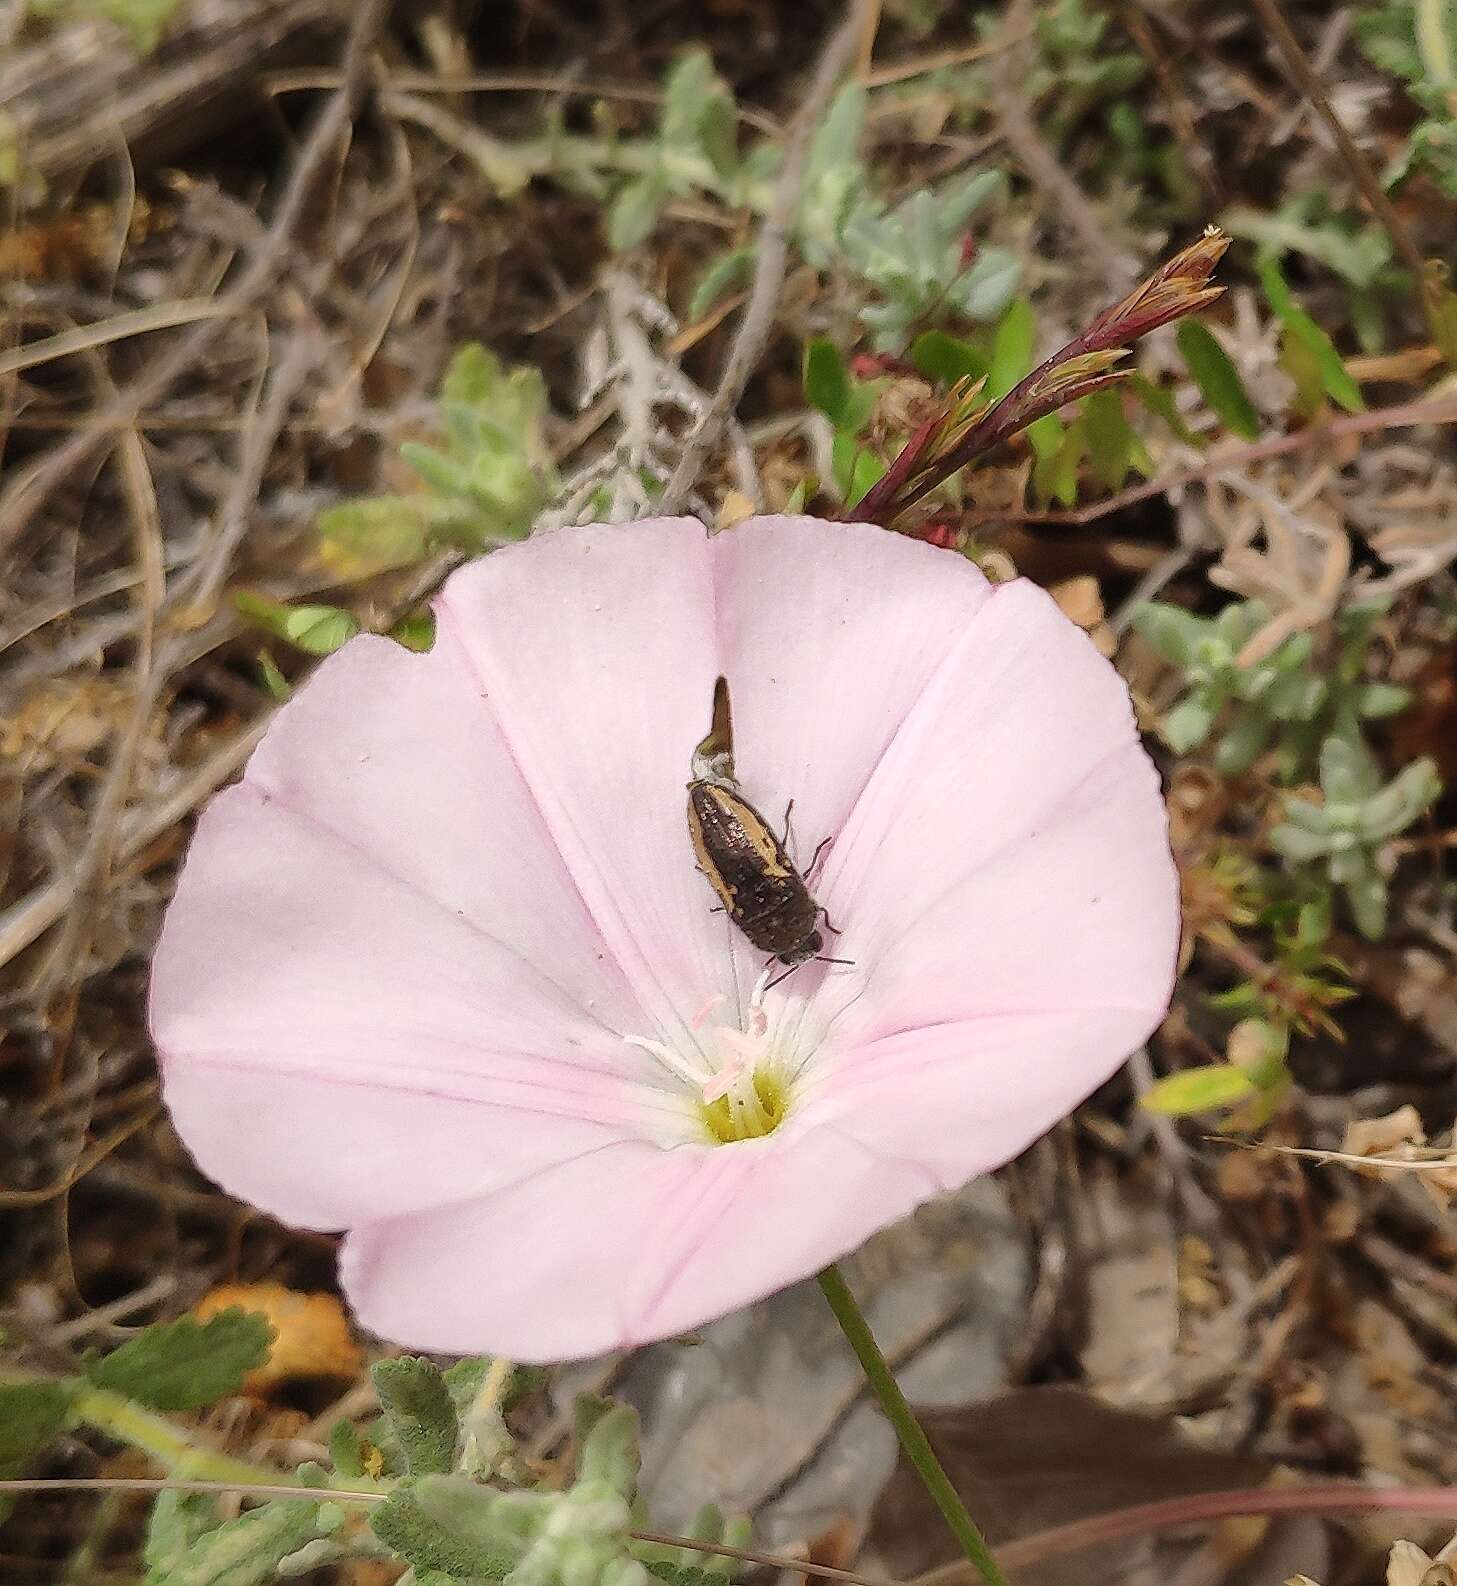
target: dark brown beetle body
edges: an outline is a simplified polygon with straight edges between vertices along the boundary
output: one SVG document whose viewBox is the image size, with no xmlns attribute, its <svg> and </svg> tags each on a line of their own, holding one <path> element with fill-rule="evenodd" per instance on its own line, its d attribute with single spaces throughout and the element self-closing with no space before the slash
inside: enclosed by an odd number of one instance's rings
<svg viewBox="0 0 1457 1586">
<path fill-rule="evenodd" d="M 779 840 L 759 812 L 730 785 L 719 779 L 700 778 L 688 783 L 688 824 L 697 862 L 732 920 L 756 948 L 794 966 L 816 955 L 824 944 L 816 923 L 821 911 Z"/>
</svg>

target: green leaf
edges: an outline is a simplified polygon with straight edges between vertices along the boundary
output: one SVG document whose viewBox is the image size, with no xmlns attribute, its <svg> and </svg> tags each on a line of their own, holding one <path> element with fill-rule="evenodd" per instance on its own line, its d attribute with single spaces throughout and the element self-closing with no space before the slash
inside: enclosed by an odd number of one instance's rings
<svg viewBox="0 0 1457 1586">
<path fill-rule="evenodd" d="M 1295 343 L 1302 348 L 1319 370 L 1323 389 L 1336 403 L 1352 413 L 1364 411 L 1365 405 L 1358 385 L 1350 375 L 1329 337 L 1313 319 L 1295 303 L 1276 259 L 1266 256 L 1258 261 L 1257 268 L 1268 301 Z"/>
<path fill-rule="evenodd" d="M 68 1382 L 46 1380 L 0 1381 L 0 1479 L 13 1479 L 22 1475 L 31 1458 L 42 1450 L 64 1427 L 74 1386 Z M 13 1501 L 8 1494 L 0 1493 L 0 1521 L 9 1513 Z"/>
<path fill-rule="evenodd" d="M 263 685 L 270 697 L 278 703 L 285 703 L 291 696 L 292 690 L 269 650 L 263 649 L 258 652 L 259 669 Z"/>
<path fill-rule="evenodd" d="M 1188 1068 L 1169 1075 L 1157 1082 L 1141 1099 L 1141 1105 L 1148 1110 L 1172 1116 L 1179 1116 L 1227 1107 L 1243 1101 L 1256 1094 L 1258 1087 L 1245 1071 L 1229 1063 L 1216 1063 Z"/>
<path fill-rule="evenodd" d="M 1321 745 L 1319 771 L 1321 786 L 1330 804 L 1354 804 L 1375 794 L 1381 786 L 1381 771 L 1376 758 L 1362 736 L 1348 737 L 1332 732 Z"/>
<path fill-rule="evenodd" d="M 1238 776 L 1248 770 L 1268 745 L 1273 735 L 1274 727 L 1270 717 L 1259 709 L 1249 709 L 1239 716 L 1221 738 L 1215 749 L 1214 760 L 1215 769 L 1223 776 Z"/>
<path fill-rule="evenodd" d="M 182 0 L 29 0 L 28 10 L 35 16 L 100 16 L 108 18 L 127 31 L 133 49 L 140 55 L 149 54 L 158 45 L 173 14 Z"/>
<path fill-rule="evenodd" d="M 987 376 L 990 365 L 985 355 L 969 343 L 938 330 L 927 330 L 918 336 L 909 349 L 909 360 L 918 371 L 935 382 L 950 387 L 965 379 L 978 382 Z"/>
<path fill-rule="evenodd" d="M 725 1573 L 700 1566 L 681 1564 L 659 1559 L 645 1561 L 645 1567 L 652 1575 L 674 1586 L 723 1586 Z"/>
<path fill-rule="evenodd" d="M 106 1356 L 88 1361 L 85 1369 L 92 1384 L 135 1400 L 153 1409 L 169 1412 L 198 1408 L 237 1391 L 246 1374 L 267 1362 L 274 1330 L 262 1314 L 236 1306 L 214 1314 L 203 1323 L 188 1315 L 171 1322 L 153 1324 Z"/>
<path fill-rule="evenodd" d="M 360 623 L 351 613 L 341 608 L 324 605 L 291 606 L 256 593 L 241 591 L 234 595 L 235 606 L 245 617 L 308 654 L 325 655 L 332 653 L 360 631 Z"/>
<path fill-rule="evenodd" d="M 459 1434 L 458 1416 L 440 1369 L 422 1356 L 404 1356 L 375 1363 L 370 1373 L 389 1426 L 404 1454 L 409 1475 L 449 1472 L 453 1467 Z"/>
<path fill-rule="evenodd" d="M 1429 301 L 1429 316 L 1435 343 L 1449 367 L 1457 367 L 1457 295 L 1447 283 L 1445 275 L 1429 270 L 1427 289 Z"/>
<path fill-rule="evenodd" d="M 190 1553 L 204 1535 L 221 1524 L 216 1495 L 166 1489 L 157 1495 L 148 1519 L 143 1555 L 148 1582 L 166 1581 L 172 1573 L 183 1568 Z"/>
<path fill-rule="evenodd" d="M 520 1549 L 487 1551 L 454 1529 L 445 1526 L 424 1511 L 415 1493 L 408 1487 L 400 1487 L 369 1511 L 369 1523 L 375 1535 L 417 1571 L 433 1570 L 461 1580 L 502 1580 L 519 1561 Z"/>
<path fill-rule="evenodd" d="M 318 520 L 322 558 L 328 568 L 340 581 L 350 582 L 374 576 L 378 573 L 418 562 L 425 555 L 428 545 L 424 512 L 420 502 L 407 496 L 383 495 L 341 503 L 320 513 Z"/>
<path fill-rule="evenodd" d="M 852 392 L 850 379 L 839 351 L 829 339 L 816 337 L 809 340 L 805 347 L 803 363 L 803 384 L 807 400 L 827 417 L 838 428 L 847 428 Z"/>
<path fill-rule="evenodd" d="M 1163 421 L 1180 441 L 1186 445 L 1203 448 L 1208 442 L 1188 427 L 1179 411 L 1173 394 L 1156 385 L 1141 373 L 1135 372 L 1128 377 L 1127 385 L 1150 412 Z"/>
<path fill-rule="evenodd" d="M 347 1478 L 357 1478 L 364 1473 L 364 1449 L 360 1433 L 350 1420 L 342 1418 L 335 1421 L 329 1432 L 328 1445 L 331 1460 L 336 1473 Z"/>
<path fill-rule="evenodd" d="M 464 496 L 469 494 L 471 486 L 470 469 L 467 461 L 448 454 L 438 448 L 417 441 L 404 441 L 399 447 L 399 456 L 427 485 L 447 496 Z M 469 442 L 457 435 L 456 444 L 459 449 L 473 456 L 478 442 L 478 436 Z"/>
<path fill-rule="evenodd" d="M 687 311 L 689 319 L 697 319 L 704 315 L 727 293 L 748 279 L 754 256 L 751 249 L 737 248 L 726 251 L 710 261 L 698 278 L 690 297 Z"/>
<path fill-rule="evenodd" d="M 668 195 L 667 184 L 659 172 L 652 171 L 625 184 L 613 199 L 607 218 L 608 242 L 614 252 L 625 252 L 644 242 L 653 230 Z"/>
<path fill-rule="evenodd" d="M 1133 626 L 1141 638 L 1167 660 L 1185 670 L 1192 665 L 1204 641 L 1209 624 L 1203 619 L 1170 602 L 1148 601 L 1137 607 L 1133 615 Z"/>
<path fill-rule="evenodd" d="M 1046 441 L 1056 440 L 1056 446 L 1038 445 L 1039 435 L 1033 434 L 1034 426 L 1028 432 L 1037 455 L 1033 473 L 1034 489 L 1040 500 L 1056 499 L 1066 507 L 1072 507 L 1077 499 L 1080 468 L 1089 451 L 1087 422 L 1081 418 L 1065 429 L 1055 418 L 1056 432 L 1047 432 Z"/>
<path fill-rule="evenodd" d="M 1020 282 L 1023 271 L 1022 261 L 1008 250 L 988 247 L 979 253 L 970 268 L 962 273 L 948 290 L 948 294 L 966 317 L 978 321 L 988 321 L 1003 312 Z"/>
<path fill-rule="evenodd" d="M 433 611 L 427 608 L 402 616 L 388 631 L 388 636 L 407 649 L 417 653 L 428 653 L 433 647 L 436 636 L 436 623 Z"/>
<path fill-rule="evenodd" d="M 1371 857 L 1367 856 L 1367 862 L 1356 868 L 1355 872 L 1343 880 L 1342 885 L 1353 918 L 1361 934 L 1369 940 L 1378 941 L 1384 936 L 1388 917 L 1388 885 Z"/>
<path fill-rule="evenodd" d="M 1297 864 L 1306 864 L 1325 857 L 1330 851 L 1331 843 L 1330 834 L 1315 832 L 1294 823 L 1286 822 L 1273 827 L 1269 833 L 1269 840 L 1272 848 L 1283 857 Z"/>
<path fill-rule="evenodd" d="M 629 1406 L 617 1404 L 598 1417 L 578 1449 L 577 1478 L 579 1482 L 600 1481 L 629 1498 L 635 1489 L 639 1466 L 639 1425 L 636 1411 Z"/>
<path fill-rule="evenodd" d="M 699 130 L 705 108 L 714 93 L 718 81 L 708 50 L 700 47 L 691 49 L 679 58 L 666 75 L 663 87 L 663 109 L 660 126 L 661 139 L 664 144 L 680 152 L 696 152 L 700 141 Z"/>
<path fill-rule="evenodd" d="M 1382 718 L 1397 714 L 1406 709 L 1412 699 L 1411 691 L 1402 686 L 1379 682 L 1374 682 L 1360 686 L 1356 692 L 1354 701 L 1357 712 L 1362 718 Z"/>
<path fill-rule="evenodd" d="M 1260 429 L 1259 418 L 1234 365 L 1208 327 L 1198 320 L 1186 319 L 1180 323 L 1176 332 L 1177 343 L 1192 377 L 1205 399 L 1227 429 L 1247 440 L 1256 438 Z"/>
<path fill-rule="evenodd" d="M 869 489 L 884 475 L 886 466 L 876 455 L 861 444 L 854 435 L 843 431 L 837 431 L 832 441 L 832 459 L 834 479 L 847 508 L 856 505 Z"/>
<path fill-rule="evenodd" d="M 1025 299 L 1017 299 L 1007 309 L 996 329 L 985 389 L 986 400 L 992 401 L 1004 396 L 1031 370 L 1036 338 L 1036 316 L 1031 304 Z"/>
<path fill-rule="evenodd" d="M 1310 345 L 1286 328 L 1281 331 L 1278 363 L 1294 383 L 1296 390 L 1294 406 L 1296 413 L 1304 419 L 1312 419 L 1320 413 L 1326 398 L 1325 381 L 1318 356 Z"/>
<path fill-rule="evenodd" d="M 1135 454 L 1139 449 L 1138 439 L 1125 415 L 1121 396 L 1110 389 L 1091 394 L 1083 403 L 1089 456 L 1101 480 L 1110 490 L 1117 491 L 1123 486 L 1132 467 Z"/>
<path fill-rule="evenodd" d="M 1160 725 L 1160 731 L 1165 741 L 1175 753 L 1182 754 L 1196 747 L 1207 738 L 1217 714 L 1217 708 L 1197 693 L 1191 693 L 1179 701 L 1168 711 Z"/>
<path fill-rule="evenodd" d="M 194 1540 L 180 1559 L 170 1556 L 147 1572 L 145 1586 L 275 1586 L 281 1562 L 333 1526 L 320 1516 L 324 1506 L 317 1501 L 275 1500 L 251 1510 Z"/>
</svg>

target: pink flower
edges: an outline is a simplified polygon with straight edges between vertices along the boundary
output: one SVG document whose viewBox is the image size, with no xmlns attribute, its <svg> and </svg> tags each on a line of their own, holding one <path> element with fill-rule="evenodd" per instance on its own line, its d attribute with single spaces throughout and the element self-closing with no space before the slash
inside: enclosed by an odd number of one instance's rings
<svg viewBox="0 0 1457 1586">
<path fill-rule="evenodd" d="M 1176 888 L 1159 789 L 1119 677 L 1041 590 L 1021 580 L 995 589 L 965 560 L 871 526 L 760 518 L 713 537 L 683 518 L 566 530 L 497 552 L 454 575 L 439 600 L 435 648 L 417 656 L 381 637 L 354 638 L 283 708 L 245 773 L 204 815 L 156 951 L 151 1016 L 173 1120 L 201 1167 L 225 1188 L 297 1226 L 345 1230 L 342 1283 L 365 1326 L 413 1347 L 537 1360 L 573 1358 L 684 1331 L 813 1272 L 921 1202 L 1013 1157 L 1104 1080 L 1160 1020 L 1170 997 L 1178 935 Z M 771 822 L 794 800 L 792 845 L 802 862 L 829 836 L 812 888 L 839 930 L 825 949 L 851 966 L 807 963 L 767 991 L 763 959 L 722 913 L 692 858 L 684 790 L 720 673 L 729 680 L 740 785 Z"/>
</svg>

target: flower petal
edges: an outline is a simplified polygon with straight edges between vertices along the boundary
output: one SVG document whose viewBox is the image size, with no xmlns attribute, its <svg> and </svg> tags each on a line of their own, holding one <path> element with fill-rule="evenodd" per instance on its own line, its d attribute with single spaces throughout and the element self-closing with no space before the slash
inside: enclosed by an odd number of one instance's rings
<svg viewBox="0 0 1457 1586">
<path fill-rule="evenodd" d="M 206 813 L 167 920 L 153 972 L 151 1021 L 163 1062 L 165 1096 L 180 1132 L 206 1173 L 289 1220 L 325 1227 L 481 1191 L 537 1142 L 547 1160 L 564 1153 L 569 1142 L 673 1131 L 683 1101 L 651 1084 L 638 1057 L 558 985 L 470 921 L 248 781 L 219 798 Z"/>
<path fill-rule="evenodd" d="M 896 1019 L 927 1023 L 1003 1006 L 1011 989 L 991 971 L 1016 970 L 1016 993 L 1038 1007 L 1071 1006 L 1078 996 L 1071 965 L 1087 984 L 1103 950 L 1123 956 L 1134 983 L 1104 983 L 1106 1003 L 1162 1009 L 1170 989 L 1177 928 L 1176 883 L 1156 777 L 1139 744 L 1127 689 L 1112 667 L 1041 589 L 1018 580 L 997 589 L 914 703 L 878 764 L 827 861 L 818 894 L 840 931 L 832 950 L 857 966 L 824 975 L 822 1011 L 862 998 L 859 1029 L 873 1027 L 882 994 Z M 1021 935 L 998 958 L 1000 933 L 1022 920 Z M 946 972 L 922 977 L 913 968 L 928 956 Z M 915 978 L 894 995 L 884 989 L 896 976 Z M 988 972 L 974 976 L 978 953 Z"/>
<path fill-rule="evenodd" d="M 1109 1076 L 1148 1033 L 1150 1018 L 1144 1010 L 1107 1009 L 998 1014 L 891 1034 L 859 1050 L 823 1078 L 808 1109 L 807 1127 L 835 1129 L 886 1159 L 914 1162 L 935 1179 L 937 1190 L 949 1190 L 1016 1157 Z"/>
<path fill-rule="evenodd" d="M 712 914 L 713 896 L 694 866 L 685 813 L 692 752 L 709 730 L 718 659 L 713 638 L 713 586 L 707 531 L 693 519 L 666 519 L 559 531 L 481 559 L 451 578 L 438 604 L 440 626 L 462 649 L 560 854 L 611 956 L 646 1015 L 648 1025 L 692 1039 L 688 1020 L 709 991 L 733 989 L 724 948 L 727 925 Z"/>
<path fill-rule="evenodd" d="M 637 1144 L 611 1146 L 482 1200 L 362 1228 L 349 1235 L 341 1259 L 342 1284 L 363 1325 L 426 1350 L 455 1353 L 485 1350 L 522 1361 L 565 1361 L 680 1333 L 818 1270 L 935 1192 L 935 1178 L 912 1159 L 886 1159 L 836 1130 L 794 1130 L 787 1124 L 773 1138 L 713 1149 L 664 1152 Z M 472 1280 L 441 1284 L 443 1272 L 473 1274 Z"/>
<path fill-rule="evenodd" d="M 906 715 L 985 605 L 992 589 L 980 571 L 963 558 L 869 524 L 829 523 L 802 516 L 752 518 L 713 538 L 720 652 L 732 704 L 737 775 L 747 795 L 776 827 L 790 798 L 797 861 L 806 868 L 821 839 L 837 834 Z"/>
<path fill-rule="evenodd" d="M 1179 929 L 1178 877 L 1168 848 L 1165 811 L 1156 770 L 1139 745 L 1126 742 L 1038 814 L 1027 831 L 963 876 L 953 861 L 939 867 L 923 862 L 917 879 L 878 894 L 874 923 L 838 941 L 835 950 L 863 960 L 864 967 L 827 977 L 816 1003 L 844 1008 L 834 1025 L 837 1042 L 858 1045 L 907 1028 L 1002 1014 L 1129 1009 L 1145 1019 L 1129 1047 L 1106 1054 L 1109 1068 L 1160 1022 L 1172 994 Z M 1091 1073 L 1086 1090 L 1103 1079 L 1107 1069 Z"/>
</svg>

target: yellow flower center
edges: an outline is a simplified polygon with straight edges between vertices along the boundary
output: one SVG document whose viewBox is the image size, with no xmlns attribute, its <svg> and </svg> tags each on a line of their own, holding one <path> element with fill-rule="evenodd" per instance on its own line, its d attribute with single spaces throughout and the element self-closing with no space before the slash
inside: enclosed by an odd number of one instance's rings
<svg viewBox="0 0 1457 1586">
<path fill-rule="evenodd" d="M 764 971 L 754 989 L 743 1025 L 711 1022 L 711 1015 L 728 1000 L 716 993 L 690 1022 L 690 1029 L 700 1033 L 689 1043 L 671 1043 L 655 1037 L 623 1034 L 623 1039 L 651 1055 L 688 1090 L 707 1142 L 717 1145 L 760 1139 L 776 1131 L 790 1108 L 790 1085 L 770 1034 L 762 996 L 772 976 L 772 965 Z"/>
<path fill-rule="evenodd" d="M 742 1080 L 714 1099 L 701 1102 L 699 1111 L 707 1131 L 717 1143 L 724 1144 L 763 1137 L 773 1132 L 783 1120 L 788 1109 L 788 1095 L 777 1074 L 757 1068 L 746 1082 Z"/>
</svg>

